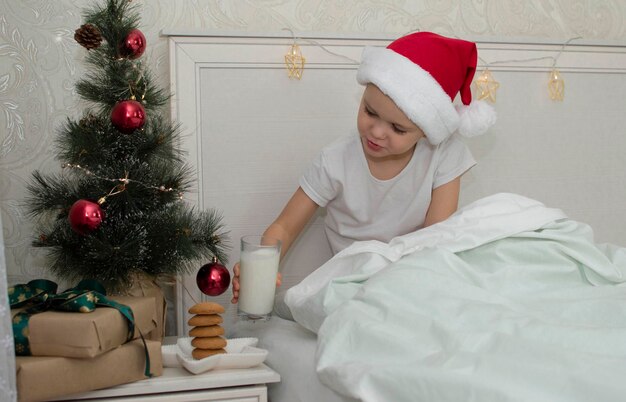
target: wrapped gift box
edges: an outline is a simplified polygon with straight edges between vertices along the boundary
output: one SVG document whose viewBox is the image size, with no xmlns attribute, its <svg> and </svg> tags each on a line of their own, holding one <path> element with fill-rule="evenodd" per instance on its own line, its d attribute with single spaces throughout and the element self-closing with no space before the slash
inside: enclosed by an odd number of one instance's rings
<svg viewBox="0 0 626 402">
<path fill-rule="evenodd" d="M 127 321 L 117 309 L 106 307 L 97 307 L 94 311 L 87 313 L 56 311 L 48 311 L 32 315 L 29 320 L 28 331 L 29 344 L 32 356 L 57 356 L 81 358 L 91 358 L 102 354 L 127 342 L 128 326 Z M 139 329 L 145 336 L 156 330 L 158 324 L 157 311 L 154 297 L 143 297 L 117 296 L 110 299 L 126 305 L 132 309 L 135 320 L 135 338 L 139 336 Z M 13 315 L 20 310 L 11 310 Z"/>
<path fill-rule="evenodd" d="M 18 401 L 39 401 L 113 386 L 136 381 L 146 378 L 144 374 L 145 366 L 145 357 L 144 346 L 141 340 L 137 339 L 116 348 L 92 359 L 87 359 L 60 357 L 22 356 L 16 357 L 16 374 L 18 397 Z M 146 340 L 150 359 L 150 368 L 153 376 L 161 376 L 162 370 L 161 342 Z"/>
<path fill-rule="evenodd" d="M 149 280 L 137 280 L 128 292 L 128 295 L 139 297 L 152 297 L 155 299 L 156 309 L 156 328 L 147 335 L 145 338 L 157 341 L 162 341 L 165 335 L 165 324 L 167 312 L 167 303 L 161 287 L 153 280 Z"/>
</svg>

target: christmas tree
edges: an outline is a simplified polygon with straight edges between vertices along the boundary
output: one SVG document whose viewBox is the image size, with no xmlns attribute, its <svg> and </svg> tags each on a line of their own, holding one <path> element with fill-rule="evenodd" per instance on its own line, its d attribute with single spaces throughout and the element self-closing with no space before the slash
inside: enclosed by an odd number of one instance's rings
<svg viewBox="0 0 626 402">
<path fill-rule="evenodd" d="M 33 245 L 47 248 L 51 272 L 73 284 L 82 279 L 96 279 L 112 291 L 124 289 L 139 275 L 146 274 L 151 277 L 168 276 L 191 272 L 198 260 L 214 257 L 224 262 L 228 244 L 220 216 L 215 210 L 198 211 L 191 208 L 182 200 L 183 194 L 190 189 L 193 173 L 184 160 L 184 154 L 179 147 L 180 128 L 162 116 L 170 95 L 155 84 L 148 68 L 140 59 L 146 48 L 146 39 L 138 28 L 139 16 L 138 8 L 128 0 L 107 0 L 105 5 L 98 5 L 84 14 L 85 24 L 75 31 L 75 40 L 87 49 L 86 62 L 90 69 L 76 85 L 77 93 L 90 104 L 79 119 L 68 119 L 59 132 L 56 145 L 63 168 L 57 175 L 35 171 L 29 187 L 28 209 L 33 218 L 37 218 L 37 238 Z"/>
</svg>

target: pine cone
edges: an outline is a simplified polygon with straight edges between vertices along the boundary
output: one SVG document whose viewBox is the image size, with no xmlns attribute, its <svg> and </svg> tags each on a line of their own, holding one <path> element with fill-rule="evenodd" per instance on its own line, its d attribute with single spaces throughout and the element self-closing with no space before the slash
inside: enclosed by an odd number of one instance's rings
<svg viewBox="0 0 626 402">
<path fill-rule="evenodd" d="M 95 25 L 89 24 L 83 24 L 80 28 L 76 29 L 75 32 L 74 39 L 82 46 L 89 50 L 99 47 L 103 39 L 100 31 Z"/>
<path fill-rule="evenodd" d="M 96 126 L 99 122 L 98 118 L 91 113 L 88 113 L 87 115 L 82 118 L 79 122 L 79 125 L 83 128 L 92 128 Z"/>
</svg>

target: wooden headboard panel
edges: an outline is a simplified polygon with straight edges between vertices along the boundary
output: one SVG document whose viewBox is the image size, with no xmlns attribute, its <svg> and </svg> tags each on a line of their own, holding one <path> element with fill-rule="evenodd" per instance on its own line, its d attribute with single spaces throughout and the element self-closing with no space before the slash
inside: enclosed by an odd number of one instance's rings
<svg viewBox="0 0 626 402">
<path fill-rule="evenodd" d="M 216 208 L 222 212 L 233 245 L 228 268 L 239 258 L 239 237 L 245 234 L 261 233 L 276 216 L 296 188 L 300 174 L 319 150 L 338 136 L 355 133 L 356 112 L 362 89 L 355 79 L 357 64 L 363 46 L 385 46 L 393 38 L 368 38 L 309 36 L 298 41 L 306 60 L 302 80 L 289 79 L 283 59 L 294 40 L 289 36 L 249 36 L 186 32 L 165 32 L 169 40 L 173 119 L 181 123 L 185 134 L 183 146 L 189 152 L 188 160 L 197 171 L 197 192 L 187 198 L 200 208 Z M 588 223 L 595 229 L 597 241 L 626 244 L 626 158 L 622 155 L 626 149 L 626 47 L 613 44 L 571 44 L 564 48 L 561 43 L 500 42 L 478 40 L 482 67 L 486 61 L 500 87 L 495 105 L 499 120 L 487 135 L 466 141 L 479 163 L 463 178 L 461 205 L 496 192 L 516 192 L 564 210 L 571 218 Z M 322 211 L 308 227 L 282 263 L 285 288 L 292 286 L 331 256 L 322 229 Z M 556 64 L 566 82 L 565 101 L 553 102 L 548 96 L 547 81 L 554 60 L 543 57 L 560 55 Z M 179 333 L 186 333 L 186 306 L 194 303 L 179 286 L 177 312 Z M 234 310 L 228 292 L 215 300 L 229 307 L 227 317 L 232 320 Z M 201 299 L 193 278 L 182 281 L 196 299 Z"/>
</svg>

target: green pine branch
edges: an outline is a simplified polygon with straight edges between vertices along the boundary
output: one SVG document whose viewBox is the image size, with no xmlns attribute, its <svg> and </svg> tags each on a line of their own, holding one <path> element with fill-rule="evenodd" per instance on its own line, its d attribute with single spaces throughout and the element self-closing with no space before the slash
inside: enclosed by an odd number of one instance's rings
<svg viewBox="0 0 626 402">
<path fill-rule="evenodd" d="M 178 146 L 180 134 L 180 127 L 168 123 L 160 116 L 150 117 L 137 135 L 120 135 L 119 131 L 111 125 L 109 116 L 99 116 L 89 113 L 78 122 L 68 119 L 61 129 L 55 142 L 58 158 L 66 163 L 75 164 L 94 169 L 98 165 L 114 163 L 121 160 L 128 160 L 132 159 L 140 163 L 152 164 L 158 161 L 167 162 L 178 164 L 183 162 L 185 154 Z"/>
<path fill-rule="evenodd" d="M 141 62 L 125 59 L 112 59 L 110 49 L 100 49 L 90 50 L 87 58 L 88 64 L 99 69 L 88 72 L 85 78 L 77 82 L 76 87 L 78 94 L 83 98 L 102 105 L 101 112 L 106 112 L 120 100 L 135 99 L 140 100 L 147 110 L 158 108 L 166 104 L 169 99 L 167 92 L 155 85 L 152 74 L 143 67 Z"/>
<path fill-rule="evenodd" d="M 185 161 L 185 155 L 180 146 L 180 126 L 167 120 L 162 110 L 170 95 L 155 84 L 145 62 L 122 58 L 119 45 L 130 30 L 137 28 L 139 21 L 138 7 L 125 0 L 106 0 L 104 6 L 96 6 L 85 14 L 85 22 L 96 25 L 105 40 L 100 47 L 87 51 L 86 62 L 90 71 L 76 83 L 78 95 L 94 104 L 78 120 L 70 119 L 60 126 L 55 143 L 57 156 L 64 168 L 61 173 L 33 172 L 32 181 L 28 184 L 27 211 L 36 222 L 33 246 L 47 249 L 50 271 L 60 278 L 73 282 L 88 278 L 99 280 L 112 291 L 123 289 L 138 273 L 155 276 L 191 273 L 213 255 L 225 264 L 229 241 L 220 213 L 213 209 L 198 211 L 188 206 L 182 199 L 183 194 L 192 190 L 194 172 Z M 134 98 L 144 105 L 147 117 L 144 126 L 129 134 L 122 134 L 111 122 L 111 109 L 118 101 Z M 99 227 L 86 235 L 73 231 L 68 218 L 72 205 L 81 198 L 99 203 L 104 217 Z"/>
<path fill-rule="evenodd" d="M 134 4 L 127 0 L 108 0 L 105 6 L 96 5 L 92 8 L 87 10 L 83 15 L 85 23 L 89 23 L 98 27 L 103 37 L 109 45 L 112 58 L 119 58 L 120 55 L 117 46 L 126 36 L 128 32 L 138 27 L 140 19 L 140 14 L 138 4 Z"/>
</svg>

